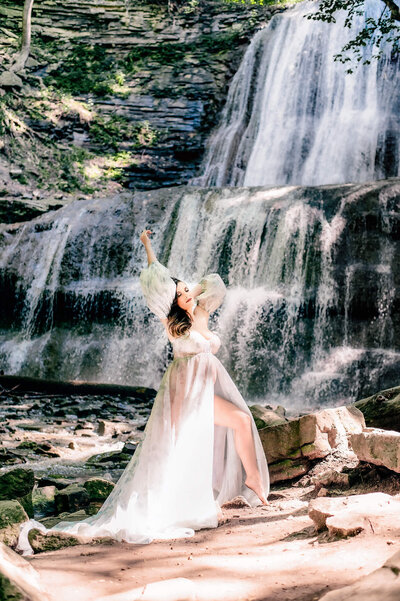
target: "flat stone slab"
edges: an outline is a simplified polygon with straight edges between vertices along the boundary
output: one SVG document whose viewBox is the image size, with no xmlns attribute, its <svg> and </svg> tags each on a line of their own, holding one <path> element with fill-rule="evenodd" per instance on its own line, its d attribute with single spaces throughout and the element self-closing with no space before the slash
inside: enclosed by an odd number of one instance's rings
<svg viewBox="0 0 400 601">
<path fill-rule="evenodd" d="M 399 601 L 400 597 L 400 552 L 398 552 L 388 559 L 382 567 L 353 584 L 342 588 L 338 590 L 332 591 L 321 597 L 320 601 Z"/>
<path fill-rule="evenodd" d="M 351 434 L 350 439 L 352 447 L 359 460 L 362 461 L 385 467 L 397 473 L 400 473 L 400 432 L 384 430 L 375 428 L 364 428 L 362 432 Z"/>
<path fill-rule="evenodd" d="M 320 497 L 310 501 L 308 511 L 309 516 L 313 521 L 317 530 L 328 529 L 331 536 L 342 537 L 353 536 L 364 530 L 368 530 L 373 533 L 397 529 L 400 533 L 400 498 L 377 492 L 367 494 L 342 497 Z"/>
</svg>

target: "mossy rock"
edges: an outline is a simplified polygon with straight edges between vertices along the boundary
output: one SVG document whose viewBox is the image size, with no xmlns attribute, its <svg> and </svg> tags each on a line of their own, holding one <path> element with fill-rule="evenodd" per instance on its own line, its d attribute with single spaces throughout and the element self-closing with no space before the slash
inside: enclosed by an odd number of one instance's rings
<svg viewBox="0 0 400 601">
<path fill-rule="evenodd" d="M 125 468 L 131 459 L 131 455 L 127 453 L 122 452 L 118 451 L 102 453 L 95 455 L 89 458 L 85 464 L 89 467 L 102 467 L 107 463 L 114 464 L 115 467 Z"/>
<path fill-rule="evenodd" d="M 31 546 L 35 553 L 50 551 L 54 551 L 59 549 L 78 545 L 83 543 L 83 541 L 77 537 L 64 532 L 49 532 L 45 533 L 37 529 L 31 529 L 28 535 L 28 539 Z"/>
<path fill-rule="evenodd" d="M 35 488 L 32 494 L 32 498 L 34 511 L 35 515 L 39 514 L 42 515 L 50 515 L 54 514 L 55 510 L 55 494 L 57 490 L 55 486 L 47 486 L 45 487 Z"/>
<path fill-rule="evenodd" d="M 88 515 L 85 508 L 72 513 L 65 512 L 55 516 L 40 518 L 38 521 L 42 524 L 48 529 L 54 528 L 53 527 L 62 521 L 65 522 L 74 522 L 81 521 L 87 518 Z"/>
<path fill-rule="evenodd" d="M 55 510 L 57 514 L 64 512 L 73 512 L 88 506 L 90 502 L 90 498 L 86 489 L 79 485 L 75 484 L 72 484 L 64 489 L 56 492 L 55 497 Z"/>
<path fill-rule="evenodd" d="M 381 391 L 372 396 L 358 401 L 354 404 L 363 414 L 365 418 L 365 422 L 368 427 L 372 427 L 396 431 L 400 432 L 400 386 Z"/>
<path fill-rule="evenodd" d="M 36 455 L 44 455 L 50 457 L 59 457 L 60 455 L 58 451 L 48 442 L 38 443 L 34 441 L 24 441 L 18 445 L 17 450 L 26 450 L 28 453 Z"/>
<path fill-rule="evenodd" d="M 29 601 L 28 597 L 21 591 L 4 575 L 0 574 L 0 601 Z"/>
<path fill-rule="evenodd" d="M 11 450 L 3 448 L 0 448 L 0 467 L 5 466 L 3 465 L 8 465 L 25 463 L 26 460 L 22 457 L 12 452 Z M 1 207 L 0 210 L 0 220 L 2 220 L 1 213 Z"/>
<path fill-rule="evenodd" d="M 0 501 L 0 529 L 6 528 L 6 527 L 16 523 L 20 523 L 28 520 L 28 517 L 23 507 L 18 501 L 14 500 L 8 500 L 4 501 Z"/>
<path fill-rule="evenodd" d="M 104 479 L 98 478 L 91 478 L 82 485 L 87 491 L 89 495 L 90 501 L 105 501 L 114 488 L 114 483 Z"/>
<path fill-rule="evenodd" d="M 28 515 L 20 503 L 15 500 L 5 500 L 0 502 L 0 541 L 9 546 L 15 546 L 17 542 L 19 533 L 19 524 L 20 524 L 28 520 Z"/>
<path fill-rule="evenodd" d="M 269 426 L 273 426 L 285 423 L 288 421 L 284 416 L 284 409 L 281 407 L 279 407 L 275 410 L 268 406 L 264 407 L 259 405 L 253 405 L 249 407 L 252 414 L 258 430 Z"/>
<path fill-rule="evenodd" d="M 277 462 L 269 465 L 270 482 L 272 483 L 294 479 L 307 473 L 312 465 L 310 461 L 305 458 L 299 458 L 294 460 L 289 459 Z"/>
<path fill-rule="evenodd" d="M 0 476 L 0 500 L 10 500 L 17 499 L 22 505 L 29 517 L 34 517 L 32 499 L 32 492 L 34 485 L 34 470 L 28 469 L 17 468 L 5 473 Z"/>
</svg>

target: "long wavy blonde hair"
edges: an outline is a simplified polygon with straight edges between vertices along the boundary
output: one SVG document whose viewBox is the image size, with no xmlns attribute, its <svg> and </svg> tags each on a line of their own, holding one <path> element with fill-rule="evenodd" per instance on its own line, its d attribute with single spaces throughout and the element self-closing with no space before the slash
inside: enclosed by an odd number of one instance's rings
<svg viewBox="0 0 400 601">
<path fill-rule="evenodd" d="M 172 303 L 170 311 L 167 317 L 168 322 L 168 329 L 173 337 L 180 337 L 186 334 L 187 331 L 191 328 L 192 324 L 192 319 L 188 312 L 180 307 L 178 304 L 178 296 L 176 291 L 175 297 Z M 175 278 L 172 278 L 176 285 L 182 281 Z"/>
</svg>

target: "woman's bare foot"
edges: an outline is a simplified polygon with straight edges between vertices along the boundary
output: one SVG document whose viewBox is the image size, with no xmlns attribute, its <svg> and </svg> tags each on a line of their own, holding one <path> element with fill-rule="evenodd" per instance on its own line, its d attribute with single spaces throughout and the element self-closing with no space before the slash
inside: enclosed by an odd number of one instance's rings
<svg viewBox="0 0 400 601">
<path fill-rule="evenodd" d="M 268 502 L 265 496 L 262 484 L 260 477 L 257 477 L 253 478 L 247 477 L 245 481 L 245 485 L 253 491 L 258 497 L 262 503 L 264 505 L 268 505 Z"/>
</svg>

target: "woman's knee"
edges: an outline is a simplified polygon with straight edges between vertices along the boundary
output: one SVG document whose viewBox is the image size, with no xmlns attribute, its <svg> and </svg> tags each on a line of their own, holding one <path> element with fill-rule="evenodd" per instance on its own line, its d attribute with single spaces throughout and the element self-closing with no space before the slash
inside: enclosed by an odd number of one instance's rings
<svg viewBox="0 0 400 601">
<path fill-rule="evenodd" d="M 242 431 L 251 427 L 251 417 L 245 412 L 232 403 L 216 395 L 214 396 L 214 407 L 216 422 L 217 423 L 233 429 Z"/>
<path fill-rule="evenodd" d="M 251 418 L 248 414 L 241 410 L 237 410 L 235 417 L 235 429 L 244 430 L 249 430 L 251 427 Z"/>
</svg>

